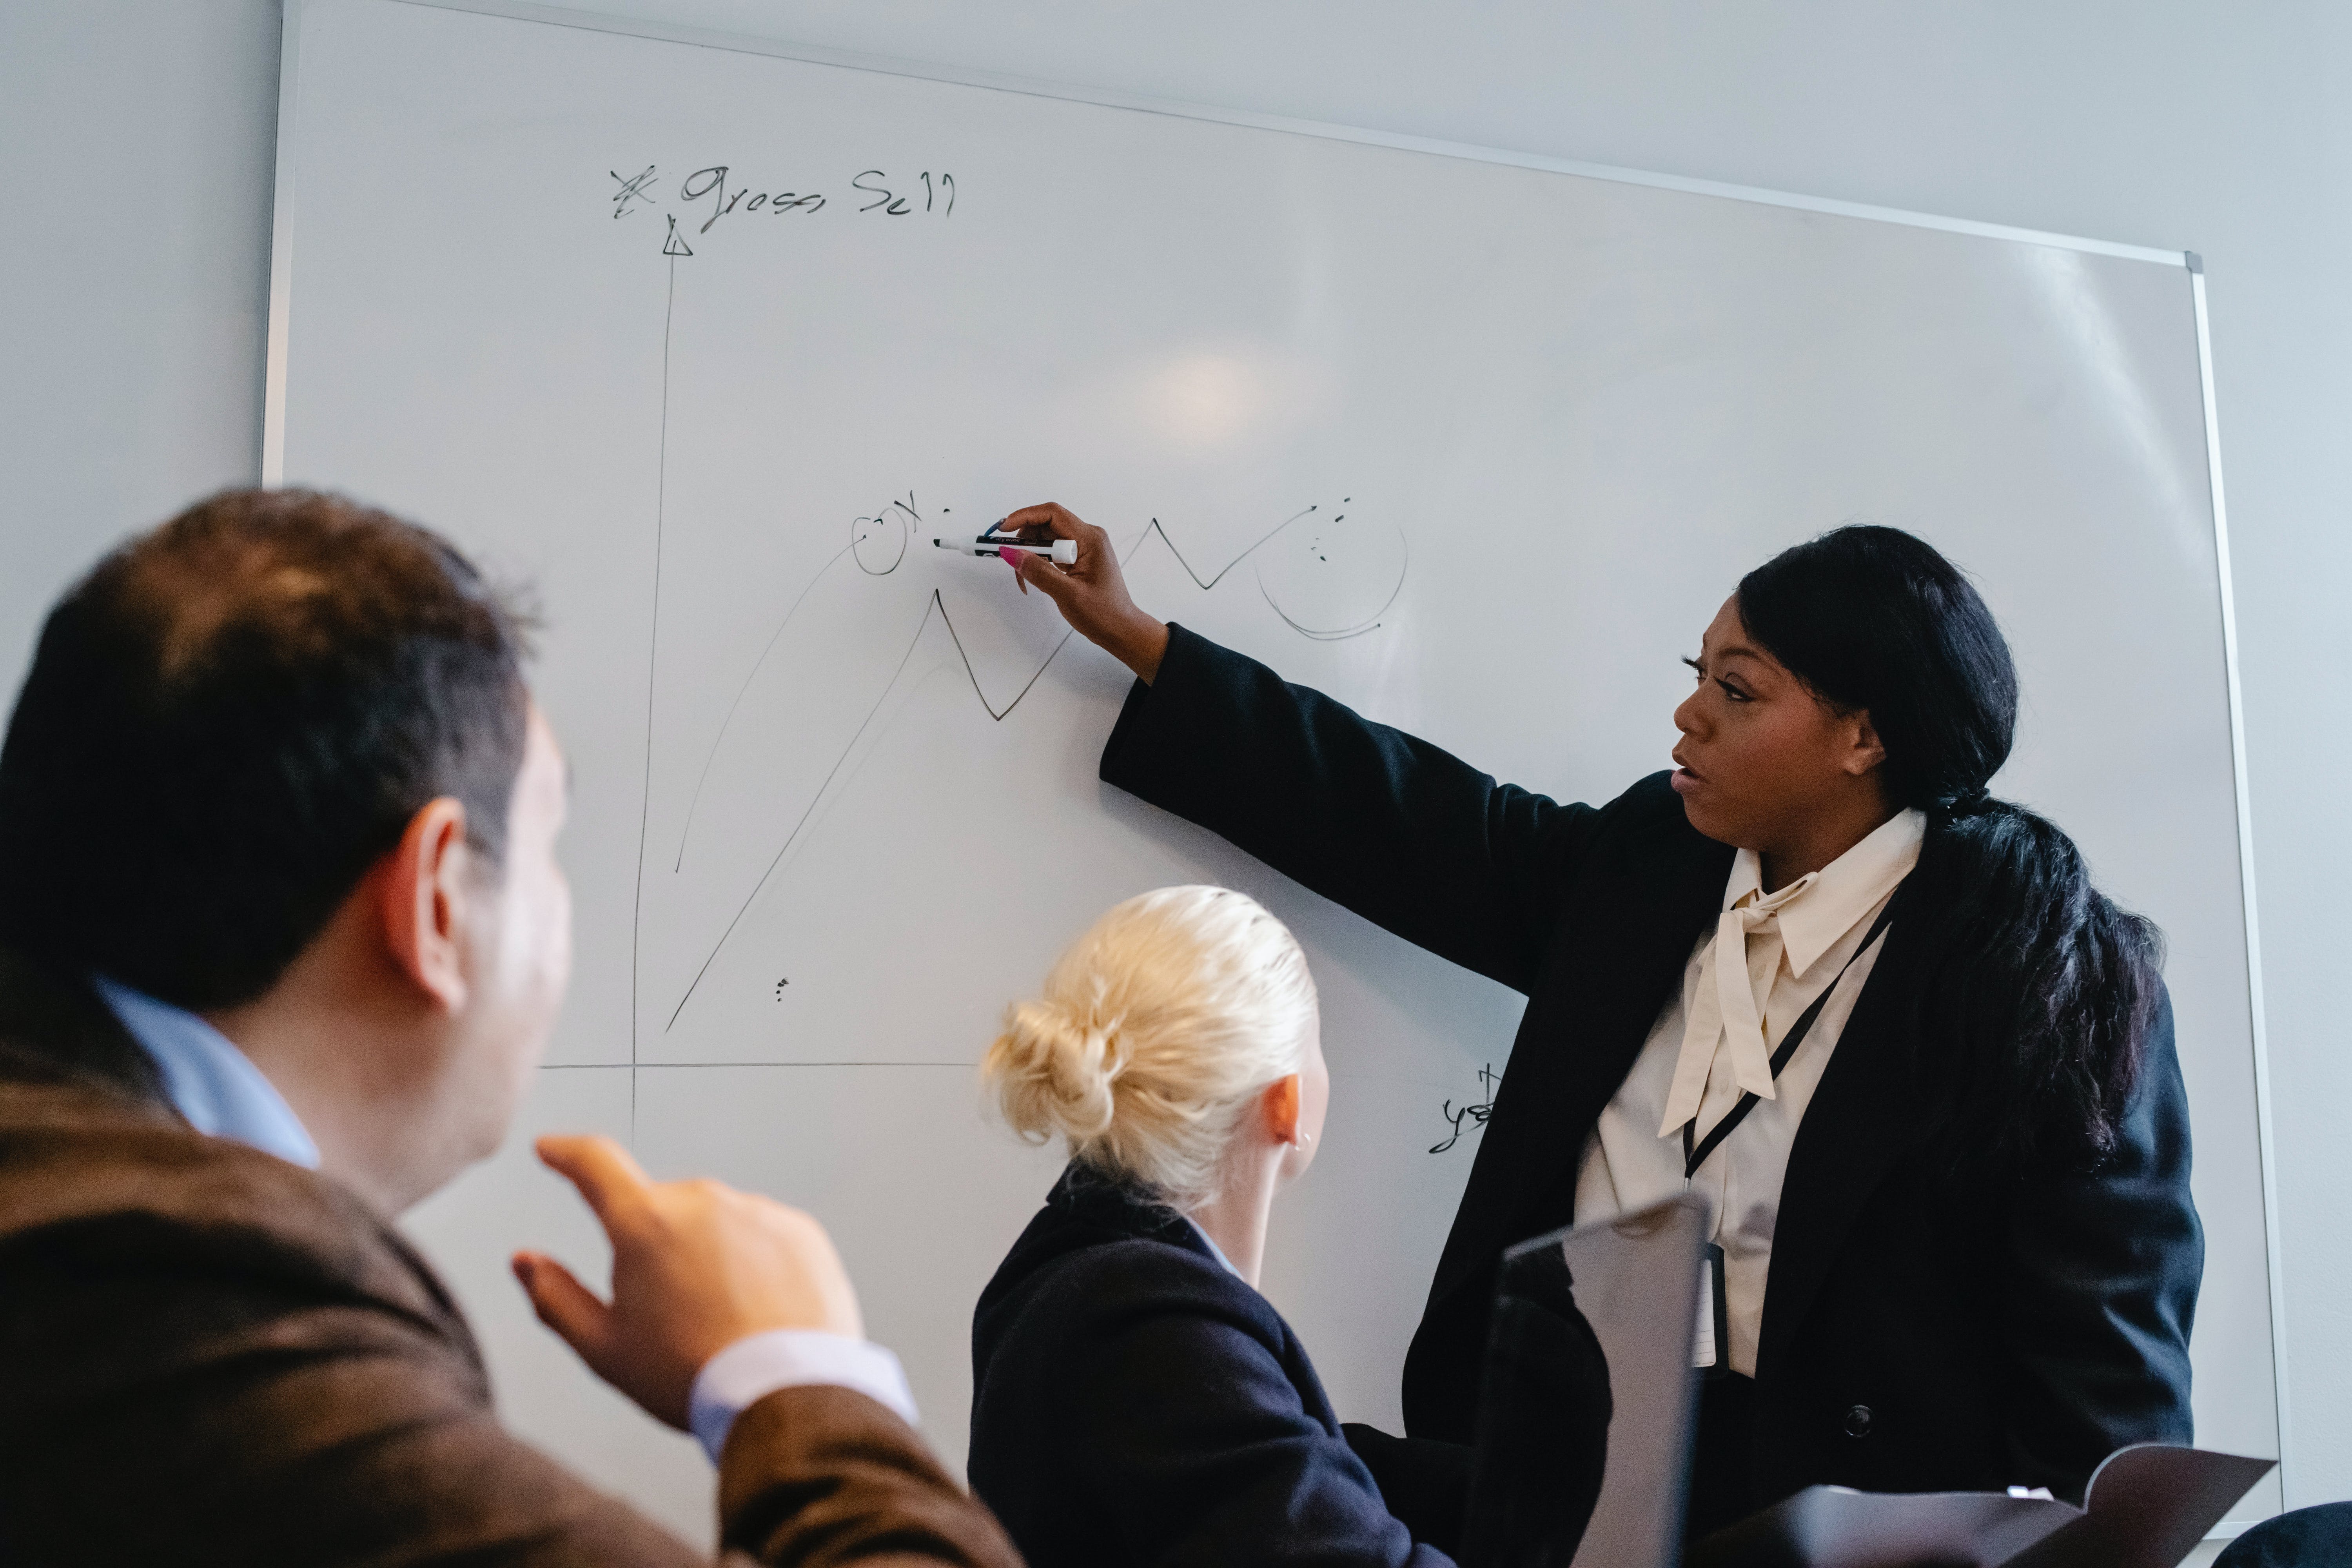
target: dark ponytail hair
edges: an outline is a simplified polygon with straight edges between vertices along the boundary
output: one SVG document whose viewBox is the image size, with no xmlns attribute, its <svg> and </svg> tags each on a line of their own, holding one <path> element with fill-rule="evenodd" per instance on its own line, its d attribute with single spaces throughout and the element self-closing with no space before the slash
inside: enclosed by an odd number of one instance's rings
<svg viewBox="0 0 2352 1568">
<path fill-rule="evenodd" d="M 2161 937 L 2152 922 L 2119 908 L 2092 886 L 2084 858 L 2068 835 L 2040 815 L 1989 795 L 1986 785 L 2011 753 L 2019 696 L 2014 664 L 1993 616 L 1966 577 L 1929 544 L 1895 528 L 1850 525 L 1784 552 L 1742 579 L 1737 598 L 1744 629 L 1824 701 L 1843 711 L 1866 710 L 1887 754 L 1881 773 L 1890 805 L 1924 810 L 1929 825 L 1915 877 L 1938 925 L 1931 980 L 1916 998 L 1927 1089 L 1937 1108 L 1932 1144 L 1950 1172 L 2095 1166 L 2113 1151 L 2160 994 Z"/>
</svg>

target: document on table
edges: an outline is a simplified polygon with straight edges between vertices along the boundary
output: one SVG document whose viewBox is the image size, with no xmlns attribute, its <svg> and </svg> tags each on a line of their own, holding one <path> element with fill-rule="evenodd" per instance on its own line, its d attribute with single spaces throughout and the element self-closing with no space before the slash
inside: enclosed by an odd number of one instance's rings
<svg viewBox="0 0 2352 1568">
<path fill-rule="evenodd" d="M 1874 1494 L 1832 1487 L 1813 1487 L 1692 1546 L 1686 1568 L 1886 1568 L 1931 1563 L 1969 1568 L 2175 1568 L 2274 1462 L 2168 1445 L 2136 1445 L 2116 1451 L 2094 1474 L 2083 1508 L 2032 1497 L 1990 1493 Z"/>
</svg>

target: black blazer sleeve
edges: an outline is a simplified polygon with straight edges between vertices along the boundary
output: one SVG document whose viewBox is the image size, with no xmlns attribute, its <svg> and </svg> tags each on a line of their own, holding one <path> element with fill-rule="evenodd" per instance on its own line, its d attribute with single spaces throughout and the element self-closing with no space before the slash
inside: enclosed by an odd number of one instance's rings
<svg viewBox="0 0 2352 1568">
<path fill-rule="evenodd" d="M 1591 843 L 1599 813 L 1585 805 L 1564 805 L 1486 775 L 1434 746 L 1363 718 L 1317 691 L 1286 682 L 1265 666 L 1172 625 L 1169 647 L 1152 685 L 1135 684 L 1101 757 L 1102 779 L 1212 830 L 1308 887 L 1410 942 L 1506 984 L 1528 990 L 1549 933 L 1557 894 Z"/>
<path fill-rule="evenodd" d="M 1103 1561 L 1281 1568 L 1452 1568 L 1451 1559 L 1419 1542 L 1391 1515 L 1371 1477 L 1334 1427 L 1307 1408 L 1286 1363 L 1297 1349 L 1275 1318 L 1213 1262 L 1150 1242 L 1102 1248 L 1054 1292 L 1082 1309 L 1043 1313 L 1062 1350 L 1058 1368 L 1040 1355 L 1032 1371 L 1064 1383 L 1053 1449 L 1075 1470 L 1068 1482 L 1125 1536 Z"/>
<path fill-rule="evenodd" d="M 2164 998 L 2147 1040 L 2140 1075 L 2114 1155 L 2095 1172 L 2065 1178 L 2019 1196 L 2007 1219 L 1999 1296 L 2009 1378 L 2009 1445 L 2015 1480 L 2079 1498 L 2091 1473 L 2115 1448 L 2138 1442 L 2189 1443 L 2192 1439 L 2189 1345 L 2204 1258 L 2201 1228 L 2190 1194 L 2190 1137 L 2185 1088 L 2178 1061 L 2169 999 Z"/>
</svg>

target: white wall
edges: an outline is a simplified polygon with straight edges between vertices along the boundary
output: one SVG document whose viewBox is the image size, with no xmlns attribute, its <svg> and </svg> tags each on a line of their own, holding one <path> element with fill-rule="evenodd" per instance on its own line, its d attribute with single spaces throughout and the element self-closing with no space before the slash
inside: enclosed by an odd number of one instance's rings
<svg viewBox="0 0 2352 1568">
<path fill-rule="evenodd" d="M 1413 0 L 602 0 L 604 9 L 671 22 L 2203 252 L 2207 259 L 2238 580 L 2285 1243 L 2294 1503 L 2352 1494 L 2352 1249 L 2345 1234 L 2352 1147 L 2335 1124 L 2352 1097 L 2352 1056 L 2333 995 L 2352 920 L 2336 881 L 2352 862 L 2352 828 L 2334 800 L 2352 761 L 2336 606 L 2352 599 L 2352 8 L 2321 4 L 1990 0 L 1963 7 L 1809 0 L 1739 7 L 1718 0 L 1498 0 L 1446 5 Z M 276 63 L 275 5 L 265 0 L 8 0 L 0 5 L 0 165 L 9 182 L 9 243 L 0 253 L 0 467 L 16 498 L 0 572 L 0 680 L 12 685 L 42 605 L 100 532 L 130 529 L 206 489 L 256 474 Z"/>
<path fill-rule="evenodd" d="M 278 8 L 274 0 L 0 0 L 0 180 L 6 214 L 0 252 L 0 465 L 7 494 L 0 531 L 0 682 L 12 695 L 43 609 L 67 577 L 88 564 L 89 542 L 157 521 L 200 493 L 257 477 L 275 124 Z"/>
</svg>

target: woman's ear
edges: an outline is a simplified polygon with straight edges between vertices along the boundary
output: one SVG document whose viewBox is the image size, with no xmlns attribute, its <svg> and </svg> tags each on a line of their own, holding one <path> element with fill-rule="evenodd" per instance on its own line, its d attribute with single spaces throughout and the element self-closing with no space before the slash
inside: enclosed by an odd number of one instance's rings
<svg viewBox="0 0 2352 1568">
<path fill-rule="evenodd" d="M 1880 766 L 1885 760 L 1885 749 L 1874 726 L 1868 710 L 1858 710 L 1849 717 L 1853 728 L 1843 763 L 1843 771 L 1853 776 L 1859 777 Z"/>
<path fill-rule="evenodd" d="M 467 840 L 465 806 L 452 796 L 432 799 L 411 818 L 396 846 L 379 865 L 382 922 L 387 953 L 394 966 L 441 1009 L 453 1014 L 463 1009 L 467 994 L 463 929 L 469 892 L 470 847 Z"/>
<path fill-rule="evenodd" d="M 1262 1093 L 1261 1103 L 1269 1141 L 1278 1144 L 1289 1145 L 1298 1142 L 1302 1109 L 1301 1077 L 1293 1073 L 1269 1085 Z"/>
</svg>

